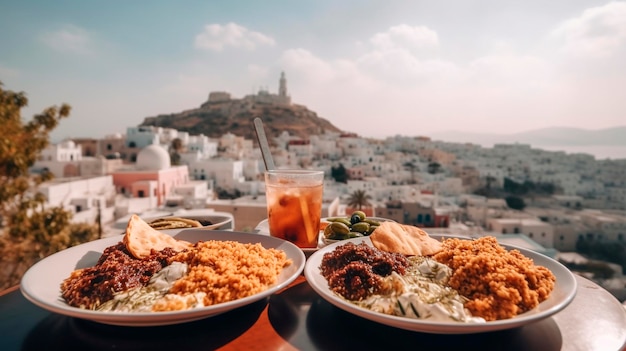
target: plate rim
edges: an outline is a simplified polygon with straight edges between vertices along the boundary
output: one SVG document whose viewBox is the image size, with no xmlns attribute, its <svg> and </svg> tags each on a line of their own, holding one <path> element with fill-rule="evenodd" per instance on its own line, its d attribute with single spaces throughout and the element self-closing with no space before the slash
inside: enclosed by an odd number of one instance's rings
<svg viewBox="0 0 626 351">
<path fill-rule="evenodd" d="M 25 298 L 32 303 L 48 311 L 71 317 L 85 319 L 106 324 L 125 326 L 156 326 L 177 324 L 207 318 L 236 309 L 268 297 L 292 283 L 303 271 L 306 261 L 304 254 L 298 247 L 288 241 L 268 236 L 261 236 L 253 233 L 217 230 L 196 229 L 190 228 L 175 234 L 174 237 L 180 237 L 186 240 L 190 238 L 203 238 L 195 240 L 231 240 L 246 243 L 273 243 L 270 247 L 281 248 L 293 262 L 294 267 L 285 272 L 281 281 L 256 294 L 235 300 L 209 306 L 179 311 L 155 312 L 106 312 L 82 309 L 68 305 L 62 299 L 60 289 L 61 279 L 56 287 L 52 287 L 47 284 L 43 286 L 36 286 L 36 278 L 48 271 L 58 268 L 50 264 L 68 257 L 77 256 L 82 257 L 93 251 L 100 249 L 100 256 L 104 249 L 121 241 L 121 236 L 115 236 L 96 240 L 71 247 L 46 257 L 29 268 L 23 276 L 20 283 L 20 291 Z M 52 288 L 56 289 L 57 293 L 55 301 L 39 292 Z M 65 267 L 57 274 L 66 277 L 72 272 Z M 73 265 L 75 270 L 79 260 L 64 265 Z"/>
<path fill-rule="evenodd" d="M 321 248 L 307 260 L 304 270 L 304 274 L 311 287 L 325 300 L 335 306 L 347 312 L 380 324 L 412 331 L 439 334 L 467 334 L 487 332 L 514 328 L 539 321 L 548 318 L 566 308 L 573 300 L 576 295 L 578 284 L 572 272 L 559 262 L 543 254 L 518 246 L 499 243 L 508 250 L 517 249 L 524 255 L 536 261 L 536 259 L 547 262 L 558 270 L 559 276 L 565 274 L 565 281 L 560 283 L 558 278 L 554 289 L 562 285 L 571 287 L 565 291 L 561 301 L 554 306 L 538 312 L 526 315 L 529 311 L 512 318 L 482 323 L 462 323 L 429 321 L 389 315 L 372 311 L 355 305 L 335 295 L 328 287 L 326 279 L 319 272 L 319 265 L 324 254 L 333 250 L 338 246 L 350 242 L 360 243 L 365 242 L 372 246 L 369 236 L 339 241 Z M 430 236 L 440 240 L 446 238 L 457 238 L 469 240 L 476 239 L 457 235 L 435 234 L 429 234 Z M 535 309 L 540 307 L 541 303 Z"/>
</svg>

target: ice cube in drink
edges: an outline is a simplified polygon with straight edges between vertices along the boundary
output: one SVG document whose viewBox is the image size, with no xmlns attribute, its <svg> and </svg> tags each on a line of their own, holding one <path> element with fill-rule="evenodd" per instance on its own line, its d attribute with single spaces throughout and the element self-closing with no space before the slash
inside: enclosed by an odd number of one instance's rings
<svg viewBox="0 0 626 351">
<path fill-rule="evenodd" d="M 268 207 L 268 220 L 271 235 L 289 241 L 302 248 L 316 248 L 318 243 L 319 229 L 321 214 L 323 187 L 322 183 L 319 181 L 302 184 L 294 182 L 266 182 L 266 192 Z"/>
</svg>

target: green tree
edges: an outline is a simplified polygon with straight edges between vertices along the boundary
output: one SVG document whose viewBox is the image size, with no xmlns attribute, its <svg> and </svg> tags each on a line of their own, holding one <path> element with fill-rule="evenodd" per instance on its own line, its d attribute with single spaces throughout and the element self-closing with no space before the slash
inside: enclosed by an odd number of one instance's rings
<svg viewBox="0 0 626 351">
<path fill-rule="evenodd" d="M 50 107 L 35 115 L 31 121 L 23 123 L 20 110 L 28 105 L 28 100 L 25 93 L 5 90 L 0 81 L 0 126 L 2 130 L 0 142 L 0 268 L 0 289 L 17 284 L 26 270 L 37 261 L 55 252 L 80 243 L 95 239 L 97 235 L 97 229 L 94 225 L 70 224 L 72 214 L 59 207 L 45 208 L 45 196 L 33 189 L 53 177 L 48 171 L 38 175 L 29 174 L 29 169 L 34 163 L 41 152 L 49 143 L 49 134 L 59 123 L 61 119 L 69 116 L 71 106 L 64 104 L 60 107 Z"/>
<path fill-rule="evenodd" d="M 182 140 L 180 138 L 176 138 L 172 140 L 170 147 L 171 150 L 170 154 L 171 164 L 174 165 L 180 165 L 181 163 L 181 157 L 180 153 L 183 151 L 184 147 Z"/>
<path fill-rule="evenodd" d="M 364 191 L 362 190 L 356 190 L 356 191 L 352 193 L 348 199 L 348 206 L 360 210 L 364 207 L 370 206 L 371 204 L 370 199 L 371 201 L 371 196 Z"/>
<path fill-rule="evenodd" d="M 347 171 L 343 165 L 344 164 L 340 164 L 336 167 L 331 167 L 331 177 L 335 179 L 336 182 L 345 183 L 347 183 L 348 178 Z"/>
<path fill-rule="evenodd" d="M 440 164 L 437 162 L 432 162 L 428 164 L 427 169 L 428 173 L 433 174 L 439 173 L 441 169 L 441 164 Z"/>
<path fill-rule="evenodd" d="M 508 196 L 504 198 L 506 202 L 508 207 L 512 209 L 519 210 L 523 210 L 526 206 L 525 202 L 524 201 L 521 197 L 515 196 Z"/>
</svg>

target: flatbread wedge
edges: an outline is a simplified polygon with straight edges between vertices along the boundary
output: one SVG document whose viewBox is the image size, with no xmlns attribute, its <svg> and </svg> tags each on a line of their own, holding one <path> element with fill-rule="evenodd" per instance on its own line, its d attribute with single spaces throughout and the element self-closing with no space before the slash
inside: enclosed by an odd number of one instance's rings
<svg viewBox="0 0 626 351">
<path fill-rule="evenodd" d="M 191 247 L 191 243 L 182 240 L 178 240 L 153 228 L 145 221 L 134 213 L 129 220 L 123 240 L 123 242 L 130 253 L 135 257 L 141 259 L 150 255 L 152 249 L 160 251 L 167 247 L 169 247 L 176 251 L 181 251 Z"/>
<path fill-rule="evenodd" d="M 374 246 L 379 249 L 385 251 L 398 253 L 406 255 L 429 256 L 437 253 L 442 250 L 441 242 L 431 237 L 423 230 L 415 226 L 402 224 L 395 222 L 382 222 L 379 227 L 375 229 L 370 238 Z"/>
</svg>

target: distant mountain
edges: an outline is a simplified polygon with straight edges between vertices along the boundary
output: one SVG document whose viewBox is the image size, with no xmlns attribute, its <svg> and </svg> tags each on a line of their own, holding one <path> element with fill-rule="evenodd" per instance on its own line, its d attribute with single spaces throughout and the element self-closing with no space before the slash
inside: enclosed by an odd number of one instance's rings
<svg viewBox="0 0 626 351">
<path fill-rule="evenodd" d="M 256 141 L 256 135 L 254 130 L 253 121 L 255 117 L 262 117 L 264 125 L 268 139 L 278 136 L 285 130 L 291 135 L 306 139 L 311 135 L 322 134 L 326 131 L 335 132 L 343 132 L 327 120 L 318 116 L 315 112 L 311 111 L 304 106 L 295 104 L 284 104 L 268 102 L 261 102 L 248 99 L 229 99 L 217 101 L 207 101 L 198 108 L 184 111 L 179 113 L 166 114 L 145 118 L 141 125 L 170 128 L 188 132 L 193 135 L 203 134 L 210 137 L 219 137 L 229 132 L 235 135 L 242 136 Z"/>
<path fill-rule="evenodd" d="M 492 146 L 496 144 L 506 143 L 510 144 L 514 143 L 529 144 L 533 146 L 595 146 L 599 145 L 606 146 L 626 146 L 626 126 L 621 126 L 605 129 L 593 130 L 565 127 L 555 127 L 540 129 L 517 133 L 509 134 L 477 133 L 470 133 L 459 131 L 451 131 L 435 133 L 428 135 L 431 139 L 450 142 L 471 143 L 487 146 Z"/>
</svg>

